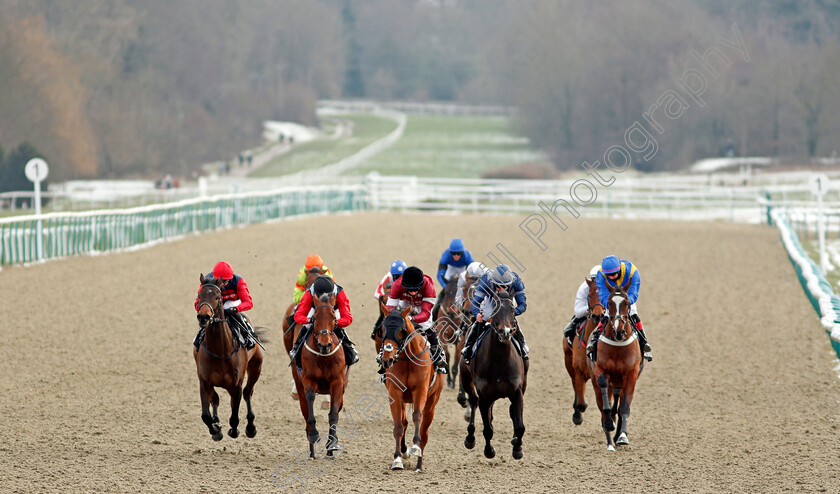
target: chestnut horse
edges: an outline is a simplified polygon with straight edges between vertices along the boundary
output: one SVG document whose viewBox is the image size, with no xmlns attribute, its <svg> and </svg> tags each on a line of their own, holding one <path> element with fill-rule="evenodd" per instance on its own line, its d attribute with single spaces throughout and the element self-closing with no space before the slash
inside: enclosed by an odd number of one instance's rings
<svg viewBox="0 0 840 494">
<path fill-rule="evenodd" d="M 294 321 L 293 317 L 297 304 L 293 303 L 286 309 L 282 325 L 284 344 L 287 354 L 291 351 L 293 345 L 296 337 L 290 329 Z M 326 272 L 317 267 L 312 267 L 307 273 L 305 284 L 305 289 L 309 288 L 318 276 Z M 294 386 L 291 395 L 292 399 L 298 400 L 296 386 Z"/>
<path fill-rule="evenodd" d="M 229 420 L 230 428 L 227 434 L 233 438 L 238 437 L 239 411 L 240 404 L 243 396 L 247 407 L 247 416 L 246 436 L 252 439 L 257 433 L 251 401 L 254 386 L 260 376 L 263 357 L 259 344 L 249 350 L 240 346 L 225 318 L 221 290 L 222 280 L 200 275 L 201 288 L 198 295 L 198 304 L 197 317 L 200 328 L 206 331 L 199 348 L 194 348 L 193 352 L 197 370 L 202 410 L 201 418 L 208 428 L 213 440 L 218 441 L 223 437 L 217 413 L 219 397 L 214 387 L 225 388 L 231 397 L 231 416 Z M 258 338 L 266 328 L 255 328 Z M 243 390 L 242 385 L 247 371 L 248 381 Z M 212 415 L 209 411 L 212 403 Z"/>
<path fill-rule="evenodd" d="M 586 383 L 592 377 L 586 350 L 586 346 L 592 332 L 605 318 L 605 309 L 600 303 L 597 286 L 590 278 L 585 278 L 589 290 L 588 297 L 588 310 L 582 335 L 575 327 L 576 332 L 571 348 L 565 338 L 562 338 L 565 357 L 565 365 L 572 382 L 575 396 L 573 402 L 574 413 L 572 418 L 575 425 L 580 425 L 582 421 L 582 414 L 588 406 L 585 399 Z"/>
<path fill-rule="evenodd" d="M 313 299 L 314 314 L 312 330 L 304 343 L 301 359 L 302 368 L 300 373 L 295 365 L 291 365 L 302 415 L 306 421 L 306 431 L 310 449 L 310 457 L 315 459 L 314 446 L 320 439 L 316 426 L 314 407 L 316 393 L 330 394 L 329 434 L 326 446 L 326 456 L 333 456 L 333 452 L 341 450 L 337 437 L 337 425 L 339 413 L 343 407 L 343 395 L 349 380 L 349 366 L 345 366 L 345 356 L 341 342 L 334 332 L 336 327 L 335 304 L 335 295 L 328 293 L 317 299 Z M 300 325 L 296 325 L 295 336 L 303 329 Z"/>
<path fill-rule="evenodd" d="M 462 323 L 463 315 L 460 308 L 456 306 L 457 284 L 457 278 L 453 278 L 444 288 L 438 310 L 435 316 L 434 327 L 445 354 L 447 374 L 447 387 L 454 389 L 457 375 L 457 370 L 461 351 L 457 349 L 462 338 Z M 450 355 L 449 345 L 456 347 L 454 357 Z"/>
<path fill-rule="evenodd" d="M 475 412 L 478 407 L 482 416 L 485 444 L 484 455 L 488 458 L 495 457 L 495 450 L 490 442 L 493 436 L 492 409 L 495 401 L 507 397 L 510 401 L 509 413 L 514 425 L 514 436 L 511 442 L 513 446 L 512 455 L 515 460 L 523 457 L 522 440 L 525 430 L 523 419 L 524 395 L 527 384 L 528 360 L 523 360 L 511 340 L 513 332 L 519 330 L 514 315 L 514 304 L 507 292 L 500 292 L 494 300 L 496 311 L 489 322 L 490 332 L 479 342 L 469 366 L 462 359 L 461 366 L 461 379 L 470 403 L 468 433 L 464 443 L 469 450 L 475 446 Z"/>
<path fill-rule="evenodd" d="M 381 348 L 378 358 L 386 370 L 384 377 L 389 396 L 391 412 L 394 424 L 393 434 L 396 445 L 391 470 L 400 470 L 404 469 L 402 455 L 407 452 L 405 437 L 408 424 L 406 412 L 406 403 L 413 403 L 412 419 L 414 423 L 415 431 L 409 454 L 417 457 L 416 472 L 422 472 L 423 452 L 428 441 L 428 431 L 434 417 L 436 405 L 441 395 L 444 383 L 434 370 L 428 342 L 420 333 L 416 331 L 408 318 L 410 306 L 401 311 L 395 309 L 385 317 L 382 324 L 383 332 Z"/>
<path fill-rule="evenodd" d="M 609 311 L 610 316 L 599 339 L 595 362 L 589 361 L 593 379 L 593 385 L 598 405 L 602 413 L 602 427 L 606 435 L 608 450 L 615 451 L 614 444 L 623 445 L 629 444 L 627 433 L 627 423 L 636 383 L 643 367 L 642 355 L 633 325 L 629 318 L 629 310 L 630 304 L 626 294 L 618 287 L 610 288 Z M 616 429 L 613 418 L 618 412 L 618 426 L 614 437 L 609 433 Z M 616 400 L 610 408 L 610 394 Z"/>
</svg>

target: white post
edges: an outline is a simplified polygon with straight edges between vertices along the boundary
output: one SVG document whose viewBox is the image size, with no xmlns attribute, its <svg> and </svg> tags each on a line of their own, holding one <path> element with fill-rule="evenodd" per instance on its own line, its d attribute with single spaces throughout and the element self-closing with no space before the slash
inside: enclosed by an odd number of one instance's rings
<svg viewBox="0 0 840 494">
<path fill-rule="evenodd" d="M 825 230 L 823 210 L 823 195 L 819 194 L 817 198 L 818 212 L 818 232 L 819 240 L 820 262 L 821 271 L 825 274 L 827 273 L 827 255 L 825 247 Z"/>
<path fill-rule="evenodd" d="M 47 164 L 43 159 L 37 158 L 33 158 L 26 163 L 24 172 L 27 178 L 34 183 L 34 191 L 35 213 L 38 218 L 36 225 L 37 231 L 36 235 L 37 255 L 38 260 L 43 259 L 43 227 L 41 218 L 41 192 L 40 183 L 47 177 L 49 169 Z"/>
<path fill-rule="evenodd" d="M 828 261 L 825 246 L 825 230 L 823 210 L 823 197 L 829 187 L 829 178 L 824 174 L 817 174 L 812 176 L 809 183 L 812 194 L 817 195 L 817 223 L 820 257 L 820 267 L 823 274 L 827 274 Z"/>
</svg>

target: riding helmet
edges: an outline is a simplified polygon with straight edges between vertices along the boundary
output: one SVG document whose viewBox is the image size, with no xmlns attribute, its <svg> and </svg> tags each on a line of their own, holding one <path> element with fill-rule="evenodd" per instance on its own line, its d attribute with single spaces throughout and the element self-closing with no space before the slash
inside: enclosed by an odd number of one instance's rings
<svg viewBox="0 0 840 494">
<path fill-rule="evenodd" d="M 492 271 L 491 276 L 492 282 L 497 286 L 507 286 L 511 285 L 514 281 L 514 276 L 509 267 L 504 264 L 500 264 Z"/>
<path fill-rule="evenodd" d="M 601 269 L 603 273 L 608 274 L 616 272 L 621 269 L 621 263 L 618 257 L 614 255 L 609 255 L 604 258 L 601 265 Z"/>
<path fill-rule="evenodd" d="M 305 262 L 305 269 L 308 271 L 314 267 L 323 268 L 323 261 L 320 256 L 316 255 L 317 254 L 313 254 L 308 256 Z"/>
<path fill-rule="evenodd" d="M 474 279 L 480 278 L 487 270 L 486 266 L 484 266 L 482 262 L 475 261 L 468 265 L 466 271 L 468 276 Z"/>
<path fill-rule="evenodd" d="M 451 241 L 449 248 L 450 253 L 455 254 L 462 254 L 464 250 L 464 246 L 463 242 L 460 238 L 456 238 Z"/>
<path fill-rule="evenodd" d="M 601 265 L 595 265 L 590 271 L 590 278 L 594 281 L 597 275 L 597 274 L 601 269 Z"/>
<path fill-rule="evenodd" d="M 424 281 L 424 275 L 421 269 L 415 266 L 411 266 L 406 268 L 401 278 L 403 288 L 408 291 L 419 290 L 423 287 Z"/>
<path fill-rule="evenodd" d="M 404 261 L 400 260 L 395 260 L 390 267 L 390 274 L 395 277 L 397 276 L 401 276 L 404 272 L 407 267 L 407 265 Z"/>
<path fill-rule="evenodd" d="M 335 284 L 333 280 L 330 276 L 326 275 L 319 275 L 314 282 L 312 286 L 313 294 L 318 297 L 326 293 L 330 293 L 334 291 Z"/>
<path fill-rule="evenodd" d="M 214 267 L 212 273 L 214 278 L 225 280 L 229 280 L 233 278 L 234 274 L 232 267 L 226 262 L 221 261 L 217 263 Z"/>
</svg>

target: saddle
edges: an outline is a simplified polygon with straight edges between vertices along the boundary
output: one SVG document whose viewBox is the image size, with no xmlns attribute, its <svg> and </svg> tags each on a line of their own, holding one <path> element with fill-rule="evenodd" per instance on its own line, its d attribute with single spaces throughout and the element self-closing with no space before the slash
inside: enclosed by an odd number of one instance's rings
<svg viewBox="0 0 840 494">
<path fill-rule="evenodd" d="M 481 332 L 472 348 L 470 350 L 470 355 L 475 356 L 483 340 L 492 330 L 491 324 L 484 323 L 482 329 L 480 329 Z M 515 338 L 511 338 L 511 342 L 513 343 L 515 349 L 519 355 L 522 355 L 522 349 L 519 343 Z"/>
</svg>

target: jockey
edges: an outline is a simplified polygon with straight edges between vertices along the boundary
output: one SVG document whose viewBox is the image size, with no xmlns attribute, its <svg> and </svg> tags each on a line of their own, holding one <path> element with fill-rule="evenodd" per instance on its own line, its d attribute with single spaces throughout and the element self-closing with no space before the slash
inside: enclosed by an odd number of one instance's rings
<svg viewBox="0 0 840 494">
<path fill-rule="evenodd" d="M 636 303 L 639 294 L 640 282 L 640 273 L 630 261 L 620 260 L 617 256 L 611 255 L 604 258 L 601 265 L 601 269 L 596 276 L 596 283 L 598 287 L 600 302 L 604 307 L 608 309 L 609 287 L 619 286 L 626 292 L 630 307 L 629 314 L 639 336 L 639 341 L 644 357 L 648 362 L 652 360 L 651 348 L 647 341 L 642 322 L 637 314 Z M 593 331 L 586 351 L 594 357 L 600 331 Z"/>
<path fill-rule="evenodd" d="M 438 282 L 443 287 L 437 297 L 432 313 L 434 319 L 436 319 L 443 292 L 448 282 L 461 274 L 473 260 L 470 252 L 464 248 L 463 242 L 460 238 L 456 238 L 451 241 L 449 248 L 442 253 L 439 263 L 437 275 Z"/>
<path fill-rule="evenodd" d="M 303 267 L 299 270 L 293 295 L 293 301 L 295 304 L 299 304 L 306 290 L 305 285 L 308 273 L 311 269 L 316 267 L 324 271 L 326 275 L 334 279 L 334 278 L 328 267 L 325 267 L 323 261 L 320 256 L 313 254 L 308 256 Z"/>
<path fill-rule="evenodd" d="M 228 262 L 218 262 L 214 267 L 211 274 L 213 278 L 220 279 L 224 282 L 221 287 L 223 304 L 225 315 L 234 334 L 241 345 L 249 349 L 254 347 L 257 340 L 249 321 L 247 317 L 242 313 L 249 310 L 254 306 L 245 279 L 235 273 Z M 198 347 L 204 335 L 204 331 L 200 329 L 194 341 L 194 345 Z M 198 296 L 195 302 L 196 310 L 198 310 Z"/>
<path fill-rule="evenodd" d="M 409 305 L 416 314 L 410 316 L 411 322 L 418 331 L 425 336 L 430 345 L 431 355 L 434 361 L 434 365 L 436 373 L 447 374 L 445 357 L 440 347 L 437 335 L 432 326 L 431 315 L 432 303 L 435 299 L 434 285 L 432 279 L 416 266 L 407 267 L 402 276 L 393 283 L 386 306 L 389 311 L 401 309 Z M 384 373 L 384 368 L 380 368 L 379 373 Z"/>
<path fill-rule="evenodd" d="M 468 365 L 473 356 L 475 343 L 482 332 L 481 328 L 493 314 L 494 310 L 493 303 L 493 293 L 507 291 L 517 305 L 514 311 L 516 317 L 525 312 L 527 305 L 524 284 L 519 276 L 506 265 L 500 264 L 490 271 L 483 275 L 477 283 L 470 310 L 477 320 L 470 330 L 468 339 L 461 353 Z M 529 358 L 529 350 L 520 326 L 517 321 L 517 330 L 513 334 L 520 347 L 520 354 L 525 361 Z"/>
<path fill-rule="evenodd" d="M 473 262 L 468 265 L 467 269 L 458 275 L 456 299 L 456 306 L 460 308 L 464 306 L 464 297 L 463 290 L 467 283 L 471 281 L 476 282 L 489 270 L 483 263 L 477 262 Z"/>
<path fill-rule="evenodd" d="M 564 328 L 564 335 L 571 348 L 576 330 L 583 321 L 586 320 L 589 309 L 589 286 L 584 280 L 578 288 L 574 305 L 574 312 L 569 324 Z M 601 265 L 595 265 L 590 271 L 589 276 L 592 281 L 595 281 L 597 274 L 601 269 Z"/>
<path fill-rule="evenodd" d="M 456 238 L 451 241 L 449 248 L 442 253 L 439 263 L 437 278 L 442 287 L 446 286 L 447 282 L 464 271 L 469 264 L 473 261 L 470 251 L 465 249 L 463 242 L 460 238 Z"/>
<path fill-rule="evenodd" d="M 312 327 L 312 318 L 314 314 L 313 303 L 327 302 L 334 294 L 336 298 L 334 309 L 336 313 L 335 334 L 339 338 L 344 349 L 347 367 L 359 361 L 358 353 L 346 333 L 345 328 L 352 323 L 352 316 L 348 299 L 345 292 L 341 286 L 336 284 L 330 276 L 320 275 L 303 296 L 294 315 L 295 322 L 304 328 L 299 332 L 289 356 L 294 359 L 296 363 L 300 368 L 300 349 L 307 337 Z"/>
<path fill-rule="evenodd" d="M 386 273 L 377 287 L 374 293 L 374 298 L 378 300 L 382 297 L 386 297 L 386 299 L 392 285 L 396 280 L 400 278 L 407 267 L 407 265 L 404 261 L 397 259 L 391 265 L 388 273 Z M 375 324 L 371 335 L 371 339 L 375 339 L 375 335 L 381 324 L 384 316 L 381 312 Z"/>
</svg>

